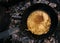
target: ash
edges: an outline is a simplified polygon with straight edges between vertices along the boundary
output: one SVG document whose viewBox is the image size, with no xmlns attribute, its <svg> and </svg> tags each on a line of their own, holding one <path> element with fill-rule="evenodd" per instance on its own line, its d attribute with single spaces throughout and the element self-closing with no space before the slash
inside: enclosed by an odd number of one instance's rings
<svg viewBox="0 0 60 43">
<path fill-rule="evenodd" d="M 21 35 L 15 34 L 12 35 L 13 38 L 12 39 L 13 41 L 11 42 L 16 43 L 14 42 L 18 43 L 16 42 L 23 43 L 58 43 L 57 35 L 56 37 L 54 34 L 51 36 L 47 38 L 42 39 L 38 40 L 40 39 L 33 40 L 35 39 L 30 39 L 29 37 Z"/>
</svg>

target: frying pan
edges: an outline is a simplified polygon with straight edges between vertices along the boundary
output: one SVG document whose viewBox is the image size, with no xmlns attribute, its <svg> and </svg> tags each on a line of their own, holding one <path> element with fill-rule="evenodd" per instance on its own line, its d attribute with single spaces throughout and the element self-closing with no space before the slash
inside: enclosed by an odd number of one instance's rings
<svg viewBox="0 0 60 43">
<path fill-rule="evenodd" d="M 27 8 L 24 12 L 22 16 L 21 23 L 20 29 L 21 28 L 20 30 L 23 31 L 21 32 L 26 31 L 23 33 L 27 34 L 25 35 L 32 39 L 39 39 L 46 38 L 52 35 L 56 30 L 56 29 L 58 22 L 58 18 L 57 14 L 54 9 L 49 6 L 48 5 L 39 3 L 40 4 L 35 4 Z M 32 14 L 33 11 L 37 11 L 35 10 L 40 10 L 44 11 L 50 16 L 51 20 L 51 25 L 49 30 L 46 34 L 38 35 L 34 34 L 29 31 L 27 31 L 28 27 L 27 29 L 27 19 L 31 12 Z"/>
</svg>

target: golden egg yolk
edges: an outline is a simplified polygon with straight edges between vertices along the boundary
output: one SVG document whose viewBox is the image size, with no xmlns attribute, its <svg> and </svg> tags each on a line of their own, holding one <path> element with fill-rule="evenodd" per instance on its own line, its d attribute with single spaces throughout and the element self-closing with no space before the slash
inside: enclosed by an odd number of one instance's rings
<svg viewBox="0 0 60 43">
<path fill-rule="evenodd" d="M 27 19 L 27 24 L 28 30 L 32 32 L 33 34 L 40 35 L 45 34 L 49 31 L 51 23 L 51 20 L 48 14 L 47 13 L 43 11 L 38 10 L 36 11 L 35 11 L 31 13 L 30 14 Z"/>
</svg>

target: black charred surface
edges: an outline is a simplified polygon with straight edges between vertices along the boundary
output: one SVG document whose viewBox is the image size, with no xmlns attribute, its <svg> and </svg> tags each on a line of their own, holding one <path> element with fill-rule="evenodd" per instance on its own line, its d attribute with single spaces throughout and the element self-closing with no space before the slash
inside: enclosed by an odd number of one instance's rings
<svg viewBox="0 0 60 43">
<path fill-rule="evenodd" d="M 13 6 L 14 5 L 19 3 L 20 2 L 24 0 L 1 0 L 0 2 L 0 6 L 1 5 L 5 7 Z"/>
<path fill-rule="evenodd" d="M 8 29 L 10 22 L 10 16 L 7 12 L 6 14 L 5 11 L 6 9 L 4 7 L 0 7 L 0 32 L 1 32 Z"/>
</svg>

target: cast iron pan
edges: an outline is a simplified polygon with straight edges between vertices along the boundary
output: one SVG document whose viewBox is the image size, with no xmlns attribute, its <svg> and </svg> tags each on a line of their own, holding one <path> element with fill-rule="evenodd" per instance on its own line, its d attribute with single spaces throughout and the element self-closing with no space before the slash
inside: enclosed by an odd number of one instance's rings
<svg viewBox="0 0 60 43">
<path fill-rule="evenodd" d="M 10 15 L 7 13 L 5 13 L 5 8 L 4 7 L 0 6 L 0 32 L 2 32 L 8 29 L 9 29 L 10 19 Z"/>
<path fill-rule="evenodd" d="M 54 10 L 54 9 L 49 6 L 48 5 L 39 3 L 40 4 L 35 4 L 26 9 L 22 16 L 21 23 L 20 29 L 21 28 L 20 30 L 23 32 L 24 30 L 26 34 L 29 38 L 35 39 L 39 39 L 46 38 L 52 35 L 56 30 L 56 29 L 58 22 L 58 18 L 57 14 Z M 47 34 L 39 35 L 34 34 L 29 31 L 25 30 L 28 29 L 27 26 L 27 19 L 30 13 L 31 13 L 36 10 L 41 10 L 46 12 L 46 14 L 47 12 L 51 19 L 51 25 L 49 31 L 48 30 Z"/>
</svg>

